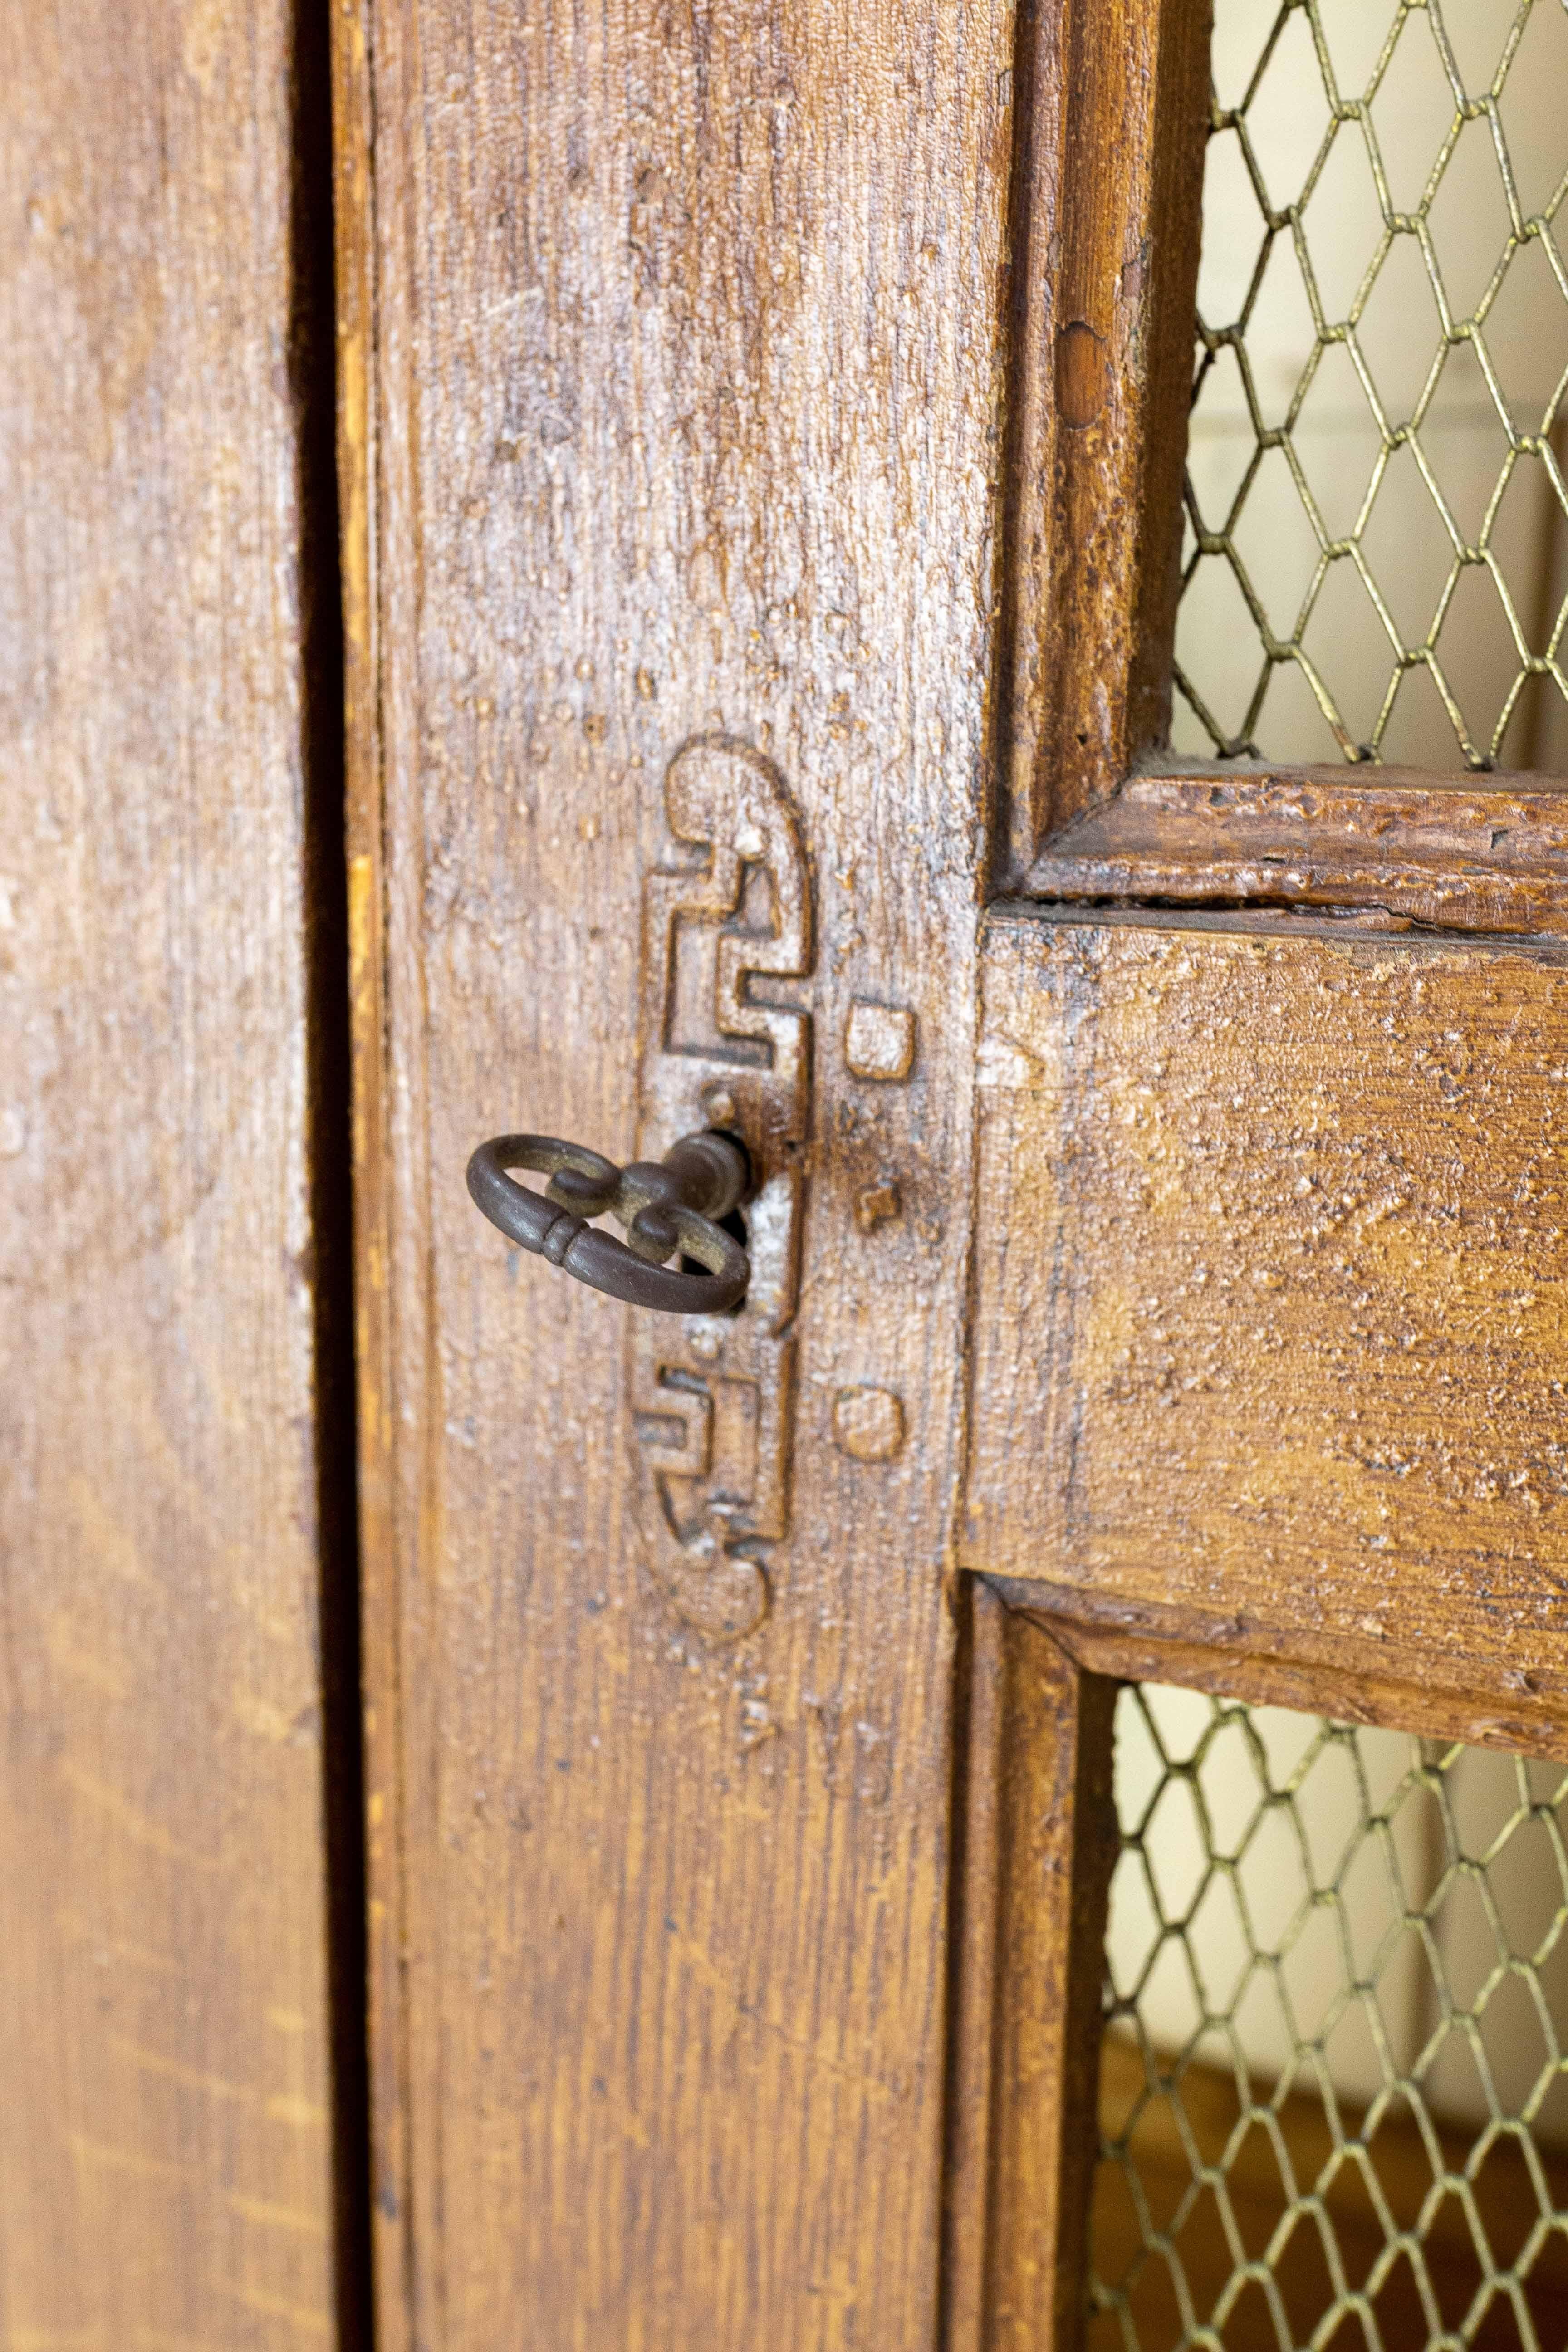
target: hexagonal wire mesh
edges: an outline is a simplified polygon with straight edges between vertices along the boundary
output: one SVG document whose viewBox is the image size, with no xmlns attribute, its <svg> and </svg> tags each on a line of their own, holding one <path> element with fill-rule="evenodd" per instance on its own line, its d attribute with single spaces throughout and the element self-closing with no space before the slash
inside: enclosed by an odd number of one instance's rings
<svg viewBox="0 0 1568 2352">
<path fill-rule="evenodd" d="M 1563 0 L 1217 0 L 1176 680 L 1173 749 L 1196 755 L 1398 760 L 1423 766 L 1568 768 L 1568 278 L 1559 230 L 1568 180 L 1568 10 Z"/>
<path fill-rule="evenodd" d="M 1340 2352 L 1406 2352 L 1418 2346 L 1563 2351 L 1568 2321 L 1568 1768 L 1150 1686 L 1129 1686 L 1118 1699 L 1116 1782 L 1123 1846 L 1112 1885 L 1092 2260 L 1092 2352 L 1160 2352 L 1187 2345 L 1258 2352 L 1331 2347 Z"/>
</svg>

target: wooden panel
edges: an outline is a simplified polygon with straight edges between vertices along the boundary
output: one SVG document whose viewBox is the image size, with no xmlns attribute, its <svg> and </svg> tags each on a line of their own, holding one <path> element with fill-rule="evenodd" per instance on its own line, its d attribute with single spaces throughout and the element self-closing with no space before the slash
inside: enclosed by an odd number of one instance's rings
<svg viewBox="0 0 1568 2352">
<path fill-rule="evenodd" d="M 1067 900 L 1143 899 L 1192 906 L 1324 907 L 1383 910 L 1396 923 L 1455 929 L 1562 933 L 1568 925 L 1568 802 L 1563 781 L 1542 776 L 1442 778 L 1394 768 L 1361 772 L 1350 782 L 1342 770 L 1318 768 L 1132 777 L 1113 800 L 1068 827 L 1037 856 L 1028 877 L 1027 896 Z"/>
<path fill-rule="evenodd" d="M 1080 1671 L 1054 1638 L 978 1580 L 970 1591 L 973 1613 L 961 1838 L 961 1900 L 946 2233 L 947 2352 L 1069 2352 L 1083 2333 L 1082 2280 L 1093 2174 L 1107 1896 L 1119 1843 L 1111 1780 L 1114 1683 Z"/>
<path fill-rule="evenodd" d="M 308 1147 L 307 866 L 320 814 L 305 753 L 316 714 L 301 565 L 310 468 L 314 248 L 296 170 L 291 12 L 276 5 L 46 8 L 6 0 L 0 219 L 4 563 L 0 568 L 0 1588 L 4 1594 L 4 1736 L 0 1742 L 0 2344 L 34 2352 L 289 2347 L 333 2338 L 318 1517 L 341 1489 L 317 1473 L 317 1357 L 331 1277 Z"/>
<path fill-rule="evenodd" d="M 1149 917 L 1091 924 L 1018 915 L 994 921 L 985 946 L 973 1402 L 963 1554 L 969 1565 L 1050 1584 L 1047 1606 L 1132 1629 L 1372 1678 L 1491 1697 L 1490 1720 L 1464 1732 L 1531 1745 L 1530 1726 L 1562 1726 L 1568 1697 L 1560 1626 L 1568 1578 L 1568 1460 L 1562 1431 L 1567 1225 L 1568 962 L 1555 950 L 1440 943 L 1282 918 L 1271 929 Z"/>
<path fill-rule="evenodd" d="M 403 0 L 342 29 L 343 190 L 362 195 L 344 257 L 347 507 L 367 536 L 347 557 L 357 701 L 355 766 L 373 1862 L 378 1940 L 378 2200 L 382 2322 L 387 2344 L 621 2347 L 926 2345 L 936 2322 L 953 1632 L 942 1598 L 954 1481 L 977 888 L 1012 25 L 1005 7 L 759 1 L 717 12 L 616 6 L 576 21 L 468 0 Z M 700 1363 L 664 1390 L 666 1427 L 631 1406 L 664 1359 L 744 1349 L 763 1381 L 769 1332 L 647 1329 L 532 1259 L 516 1265 L 465 1195 L 463 1164 L 485 1134 L 524 1125 L 629 1151 L 645 1059 L 644 1146 L 680 1093 L 658 1023 L 639 1035 L 639 927 L 700 881 L 704 853 L 670 821 L 725 779 L 751 799 L 733 855 L 772 872 L 731 931 L 772 955 L 744 1001 L 791 1004 L 735 1059 L 742 1093 L 786 1059 L 808 1075 L 798 1310 L 781 1316 L 754 1454 L 774 1483 L 757 1559 L 714 1544 L 718 1580 L 668 1575 L 668 1530 L 640 1521 L 649 1439 L 696 1431 Z M 714 1446 L 752 1443 L 719 1401 Z"/>
</svg>

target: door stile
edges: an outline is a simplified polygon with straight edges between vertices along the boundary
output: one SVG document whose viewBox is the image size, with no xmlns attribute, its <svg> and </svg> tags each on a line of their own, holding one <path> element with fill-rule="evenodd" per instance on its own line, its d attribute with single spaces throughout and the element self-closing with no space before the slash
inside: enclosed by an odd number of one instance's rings
<svg viewBox="0 0 1568 2352">
<path fill-rule="evenodd" d="M 353 771 L 366 1500 L 365 1579 L 381 2321 L 393 2341 L 479 2342 L 519 2322 L 561 2345 L 930 2343 L 938 2293 L 954 1644 L 946 1583 L 961 1409 L 973 998 L 1000 376 L 996 324 L 1010 143 L 1008 11 L 736 11 L 692 24 L 614 10 L 577 35 L 433 0 L 376 10 L 340 49 L 343 139 L 374 153 L 351 196 L 344 434 L 362 675 Z M 619 1308 L 501 1247 L 463 1192 L 465 1158 L 486 1134 L 528 1122 L 629 1158 L 710 1118 L 723 1073 L 767 1108 L 769 1296 L 744 1328 L 630 1330 Z"/>
<path fill-rule="evenodd" d="M 1010 1605 L 985 1579 L 970 1582 L 968 1698 L 950 2094 L 943 2352 L 1074 2352 L 1086 2317 L 1083 2284 L 1095 2157 L 1103 1947 L 1109 1885 L 1118 1849 L 1110 1768 L 1116 1682 L 1083 1668 L 1045 1625 Z"/>
</svg>

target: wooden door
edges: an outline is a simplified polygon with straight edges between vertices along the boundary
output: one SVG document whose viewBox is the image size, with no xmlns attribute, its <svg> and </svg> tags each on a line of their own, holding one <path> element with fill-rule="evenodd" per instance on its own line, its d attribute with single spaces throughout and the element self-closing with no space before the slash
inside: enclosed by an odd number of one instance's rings
<svg viewBox="0 0 1568 2352">
<path fill-rule="evenodd" d="M 379 2314 L 387 2346 L 1025 2347 L 1072 2341 L 1082 2313 L 1118 1680 L 1171 1681 L 1511 1749 L 1562 1755 L 1560 824 L 1542 778 L 1161 762 L 1166 738 L 1207 81 L 1207 13 L 1198 5 L 613 6 L 595 15 L 458 0 L 359 0 L 336 16 Z M 740 1127 L 757 1161 L 752 1292 L 735 1321 L 635 1315 L 503 1246 L 465 1193 L 468 1155 L 489 1133 L 544 1129 L 626 1160 L 704 1124 Z"/>
<path fill-rule="evenodd" d="M 330 164 L 325 26 L 282 5 L 37 7 L 0 8 L 0 310 L 4 579 L 0 600 L 0 2344 L 34 2352 L 364 2342 L 357 1749 L 339 707 L 331 446 Z"/>
</svg>

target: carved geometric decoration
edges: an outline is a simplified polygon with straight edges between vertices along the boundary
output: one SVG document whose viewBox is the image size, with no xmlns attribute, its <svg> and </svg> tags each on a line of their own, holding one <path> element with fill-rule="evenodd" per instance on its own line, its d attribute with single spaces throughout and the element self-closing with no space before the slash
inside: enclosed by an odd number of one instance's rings
<svg viewBox="0 0 1568 2352">
<path fill-rule="evenodd" d="M 853 1459 L 864 1462 L 881 1462 L 894 1459 L 905 1443 L 906 1424 L 901 1402 L 894 1392 L 871 1385 L 841 1390 L 835 1401 L 833 1421 L 835 1441 L 840 1450 Z"/>
<path fill-rule="evenodd" d="M 915 1058 L 916 1020 L 911 1011 L 860 999 L 851 1005 L 846 1026 L 845 1053 L 847 1065 L 854 1075 L 873 1080 L 898 1082 L 909 1077 Z"/>
<path fill-rule="evenodd" d="M 815 954 L 809 878 L 798 817 L 778 772 L 759 753 L 729 739 L 703 736 L 683 745 L 666 772 L 664 805 L 674 843 L 701 855 L 685 864 L 671 858 L 646 878 L 643 900 L 637 1156 L 657 1159 L 679 1135 L 704 1125 L 735 1128 L 752 1156 L 756 1189 L 742 1213 L 753 1274 L 745 1301 L 734 1316 L 628 1317 L 628 1366 L 639 1518 L 647 1561 L 680 1618 L 710 1639 L 734 1639 L 758 1624 L 768 1610 L 770 1566 L 789 1530 L 796 1307 L 810 1075 L 810 1013 L 757 988 L 809 976 Z"/>
</svg>

